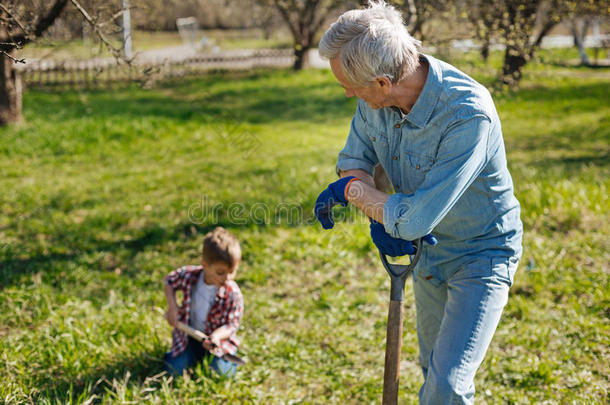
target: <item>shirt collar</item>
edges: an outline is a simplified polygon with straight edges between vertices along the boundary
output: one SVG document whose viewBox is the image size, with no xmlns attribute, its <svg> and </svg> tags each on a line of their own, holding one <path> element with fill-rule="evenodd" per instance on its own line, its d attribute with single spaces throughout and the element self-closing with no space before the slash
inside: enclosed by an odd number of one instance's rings
<svg viewBox="0 0 610 405">
<path fill-rule="evenodd" d="M 428 61 L 429 65 L 428 73 L 425 84 L 412 109 L 404 118 L 406 120 L 418 127 L 421 128 L 425 126 L 429 120 L 439 98 L 439 94 L 441 89 L 442 77 L 442 72 L 439 64 L 437 60 L 430 56 L 421 54 Z"/>
</svg>

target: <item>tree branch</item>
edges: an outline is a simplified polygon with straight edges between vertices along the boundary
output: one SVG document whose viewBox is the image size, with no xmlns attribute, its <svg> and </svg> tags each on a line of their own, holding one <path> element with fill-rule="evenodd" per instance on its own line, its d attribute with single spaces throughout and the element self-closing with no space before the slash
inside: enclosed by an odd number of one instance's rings
<svg viewBox="0 0 610 405">
<path fill-rule="evenodd" d="M 295 40 L 296 41 L 299 36 L 297 29 L 293 23 L 293 22 L 290 17 L 290 14 L 286 7 L 279 1 L 275 0 L 275 3 L 276 7 L 285 21 L 289 28 Z"/>
<path fill-rule="evenodd" d="M 24 27 L 22 23 L 2 4 L 0 4 L 0 8 L 3 12 L 7 14 L 9 18 L 8 22 L 14 22 L 25 35 L 27 35 L 27 31 Z"/>
<path fill-rule="evenodd" d="M 61 13 L 67 4 L 68 0 L 57 0 L 47 15 L 38 21 L 33 31 L 34 38 L 40 37 L 53 23 Z"/>
<path fill-rule="evenodd" d="M 68 0 L 57 0 L 53 5 L 46 16 L 42 17 L 36 24 L 35 27 L 31 33 L 24 29 L 22 29 L 23 33 L 15 35 L 8 35 L 8 37 L 4 39 L 4 43 L 0 47 L 0 52 L 5 54 L 30 42 L 36 38 L 39 37 L 52 25 L 55 20 L 61 13 L 66 5 Z M 16 20 L 13 16 L 13 20 L 16 21 Z"/>
<path fill-rule="evenodd" d="M 99 23 L 98 24 L 99 27 L 103 27 L 108 24 L 113 22 L 118 18 L 122 16 L 125 11 L 126 10 L 135 8 L 133 6 L 131 7 L 123 8 L 114 14 L 109 18 L 106 21 Z"/>
<path fill-rule="evenodd" d="M 412 27 L 416 24 L 414 23 L 418 20 L 417 15 L 417 9 L 414 0 L 406 0 L 404 5 L 408 12 L 408 17 L 406 23 L 406 25 L 411 33 L 413 32 Z"/>
<path fill-rule="evenodd" d="M 0 54 L 2 54 L 9 58 L 10 59 L 15 63 L 21 63 L 25 64 L 26 63 L 25 59 L 18 59 L 13 56 L 7 52 L 3 50 L 0 50 Z"/>
<path fill-rule="evenodd" d="M 88 22 L 95 32 L 100 39 L 113 54 L 117 59 L 121 59 L 121 50 L 113 46 L 101 30 L 99 26 L 84 8 L 80 4 L 77 0 L 69 0 L 74 5 L 84 18 Z M 131 61 L 123 59 L 128 63 Z"/>
</svg>

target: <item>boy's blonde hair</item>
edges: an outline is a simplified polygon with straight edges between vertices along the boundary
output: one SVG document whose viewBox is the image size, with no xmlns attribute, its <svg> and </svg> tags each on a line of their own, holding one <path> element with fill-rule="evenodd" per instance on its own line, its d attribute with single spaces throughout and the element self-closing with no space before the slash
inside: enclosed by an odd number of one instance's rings
<svg viewBox="0 0 610 405">
<path fill-rule="evenodd" d="M 241 251 L 239 242 L 235 236 L 230 233 L 223 227 L 217 227 L 217 228 L 205 235 L 203 242 L 202 253 L 203 260 L 210 264 L 217 262 L 223 262 L 232 268 L 241 261 Z"/>
</svg>

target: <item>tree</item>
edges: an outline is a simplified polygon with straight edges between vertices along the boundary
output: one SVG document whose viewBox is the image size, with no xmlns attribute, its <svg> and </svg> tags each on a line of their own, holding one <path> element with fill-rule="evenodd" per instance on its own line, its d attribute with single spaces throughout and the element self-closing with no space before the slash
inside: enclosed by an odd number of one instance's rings
<svg viewBox="0 0 610 405">
<path fill-rule="evenodd" d="M 594 17 L 584 16 L 586 17 L 575 17 L 570 20 L 570 25 L 574 41 L 574 46 L 576 46 L 579 52 L 580 60 L 582 65 L 588 66 L 591 64 L 587 54 L 586 53 L 584 44 L 585 38 L 591 24 L 592 24 Z"/>
<path fill-rule="evenodd" d="M 500 28 L 503 35 L 506 48 L 502 70 L 502 82 L 509 85 L 512 85 L 520 81 L 522 73 L 522 69 L 528 61 L 530 56 L 533 52 L 530 41 L 536 22 L 536 14 L 539 2 L 535 0 L 504 0 L 504 10 L 500 24 Z"/>
<path fill-rule="evenodd" d="M 607 15 L 608 9 L 603 1 L 595 0 L 501 0 L 491 3 L 486 0 L 467 0 L 463 2 L 464 12 L 475 29 L 476 36 L 482 43 L 482 56 L 486 58 L 490 42 L 493 37 L 497 37 L 506 46 L 501 74 L 501 82 L 510 86 L 517 84 L 521 80 L 523 67 L 534 57 L 544 38 L 556 25 L 562 21 L 585 15 Z"/>
<path fill-rule="evenodd" d="M 421 40 L 425 40 L 424 25 L 432 19 L 450 8 L 452 2 L 445 0 L 399 0 L 392 3 L 403 11 L 405 15 L 405 22 L 409 31 L 412 36 Z"/>
<path fill-rule="evenodd" d="M 26 62 L 17 57 L 17 51 L 27 44 L 40 38 L 66 10 L 66 6 L 71 3 L 82 17 L 90 24 L 93 30 L 102 41 L 112 50 L 116 57 L 120 57 L 120 50 L 113 47 L 106 36 L 109 21 L 113 21 L 122 13 L 119 11 L 109 16 L 107 21 L 102 19 L 108 9 L 107 5 L 99 10 L 104 12 L 92 15 L 76 0 L 53 0 L 46 3 L 36 0 L 6 0 L 0 2 L 0 126 L 19 121 L 21 117 L 22 101 L 22 86 L 15 64 Z"/>
<path fill-rule="evenodd" d="M 275 7 L 288 27 L 292 35 L 294 43 L 295 61 L 293 67 L 294 70 L 300 70 L 307 64 L 306 57 L 307 53 L 314 45 L 315 36 L 329 16 L 332 12 L 350 5 L 344 1 L 336 0 L 258 0 L 260 4 L 264 6 Z"/>
<path fill-rule="evenodd" d="M 581 65 L 591 65 L 590 61 L 585 51 L 584 41 L 587 33 L 590 27 L 598 25 L 603 18 L 608 18 L 610 13 L 610 6 L 607 2 L 592 0 L 585 0 L 581 1 L 570 1 L 567 8 L 568 9 L 567 16 L 574 40 L 574 46 L 578 47 Z"/>
<path fill-rule="evenodd" d="M 21 117 L 22 92 L 21 81 L 13 64 L 17 63 L 25 62 L 16 58 L 16 50 L 37 37 L 41 36 L 50 26 L 63 10 L 69 0 L 56 0 L 48 10 L 39 14 L 26 25 L 22 18 L 28 16 L 25 5 L 16 2 L 0 3 L 0 121 L 0 125 L 18 121 Z"/>
<path fill-rule="evenodd" d="M 473 28 L 475 38 L 481 43 L 480 50 L 481 56 L 484 61 L 488 60 L 491 44 L 494 36 L 499 30 L 499 22 L 501 19 L 501 12 L 494 2 L 475 0 L 465 0 L 462 12 L 462 17 L 465 17 Z"/>
<path fill-rule="evenodd" d="M 592 0 L 555 0 L 539 1 L 517 0 L 504 0 L 508 7 L 509 17 L 516 16 L 517 26 L 510 25 L 512 18 L 504 21 L 503 27 L 505 34 L 507 49 L 505 55 L 502 78 L 503 82 L 510 85 L 519 81 L 521 77 L 521 70 L 525 64 L 535 56 L 535 52 L 539 49 L 543 39 L 555 25 L 564 20 L 573 20 L 583 17 L 599 15 L 608 17 L 608 5 L 606 1 Z M 523 33 L 516 33 L 519 21 L 526 21 L 523 25 Z M 516 37 L 520 38 L 515 48 L 511 40 Z M 581 47 L 581 58 L 584 52 L 584 47 Z M 525 33 L 529 34 L 529 38 L 525 38 Z M 525 9 L 520 16 L 518 13 Z M 534 8 L 534 15 L 530 14 Z"/>
</svg>

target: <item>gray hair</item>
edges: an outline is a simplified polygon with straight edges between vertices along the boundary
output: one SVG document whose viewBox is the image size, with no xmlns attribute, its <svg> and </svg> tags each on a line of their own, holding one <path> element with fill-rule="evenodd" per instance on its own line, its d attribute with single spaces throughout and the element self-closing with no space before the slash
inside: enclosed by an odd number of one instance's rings
<svg viewBox="0 0 610 405">
<path fill-rule="evenodd" d="M 369 0 L 369 7 L 365 9 L 351 10 L 344 13 L 331 26 L 322 37 L 319 46 L 319 53 L 323 58 L 330 59 L 340 55 L 342 68 L 346 77 L 352 84 L 367 87 L 376 77 L 386 77 L 394 84 L 413 73 L 419 65 L 419 54 L 420 42 L 411 36 L 406 29 L 400 12 L 382 0 L 375 1 Z"/>
</svg>

